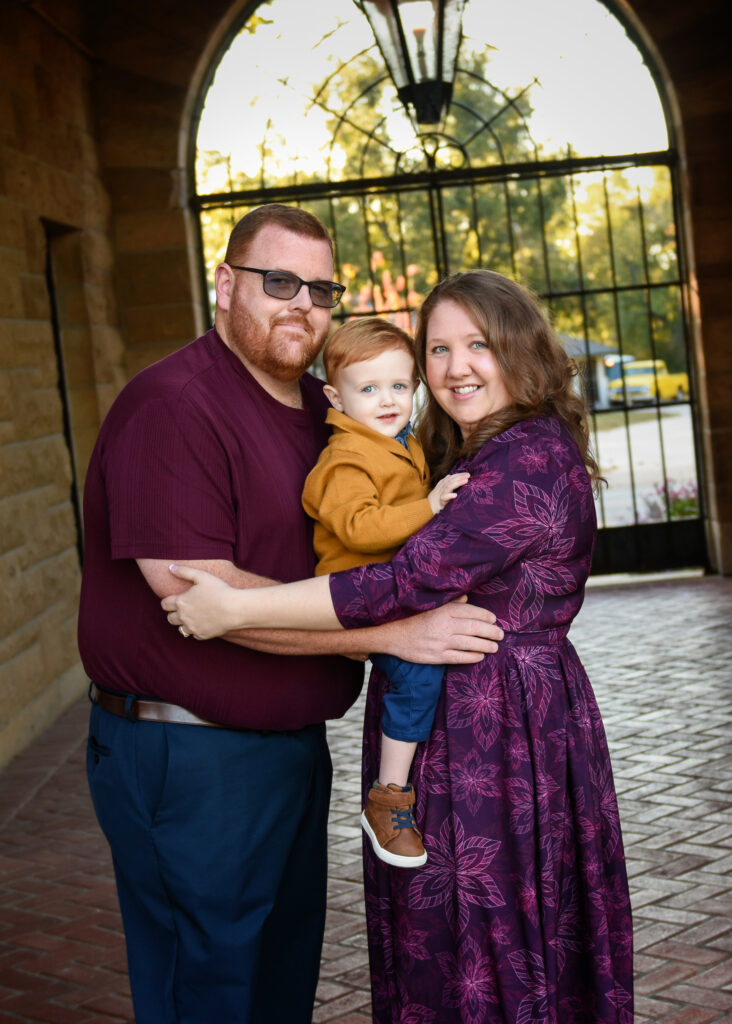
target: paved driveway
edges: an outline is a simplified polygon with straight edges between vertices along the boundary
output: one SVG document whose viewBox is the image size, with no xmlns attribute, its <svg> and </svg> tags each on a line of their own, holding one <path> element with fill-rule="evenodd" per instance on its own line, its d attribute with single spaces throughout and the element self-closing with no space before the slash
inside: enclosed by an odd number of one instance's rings
<svg viewBox="0 0 732 1024">
<path fill-rule="evenodd" d="M 696 469 L 690 407 L 684 404 L 662 406 L 660 418 L 655 409 L 640 407 L 629 412 L 629 429 L 622 425 L 600 430 L 597 435 L 597 456 L 608 485 L 602 492 L 602 510 L 605 526 L 627 525 L 634 522 L 633 485 L 636 493 L 637 513 L 640 521 L 647 521 L 651 512 L 644 498 L 655 499 L 654 486 L 663 483 L 664 477 L 681 485 L 691 481 L 696 485 Z"/>
</svg>

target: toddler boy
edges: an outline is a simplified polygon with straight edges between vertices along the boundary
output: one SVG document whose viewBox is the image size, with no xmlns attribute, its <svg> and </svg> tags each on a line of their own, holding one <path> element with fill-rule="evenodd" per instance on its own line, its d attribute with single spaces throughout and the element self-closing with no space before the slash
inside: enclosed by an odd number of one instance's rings
<svg viewBox="0 0 732 1024">
<path fill-rule="evenodd" d="M 314 548 L 319 560 L 315 574 L 322 575 L 363 564 L 390 560 L 403 543 L 447 504 L 470 476 L 466 473 L 448 475 L 430 490 L 424 454 L 410 427 L 414 393 L 418 383 L 412 341 L 407 333 L 388 321 L 372 317 L 348 322 L 337 329 L 325 346 L 323 358 L 328 383 L 323 388 L 332 405 L 326 421 L 334 428 L 328 445 L 304 484 L 303 507 L 314 520 Z M 378 858 L 399 867 L 418 867 L 428 858 L 414 818 L 415 792 L 407 780 L 417 743 L 429 737 L 444 672 L 443 666 L 415 665 L 387 655 L 372 655 L 371 661 L 386 673 L 392 686 L 385 696 L 379 777 L 370 790 L 361 821 Z"/>
</svg>

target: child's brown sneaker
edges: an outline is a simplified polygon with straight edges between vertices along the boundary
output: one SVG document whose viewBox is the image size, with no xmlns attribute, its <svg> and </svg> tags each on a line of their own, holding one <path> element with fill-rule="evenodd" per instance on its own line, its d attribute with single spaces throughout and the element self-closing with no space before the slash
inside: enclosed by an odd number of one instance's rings
<svg viewBox="0 0 732 1024">
<path fill-rule="evenodd" d="M 370 840 L 376 857 L 393 866 L 413 868 L 423 865 L 428 859 L 422 841 L 421 834 L 417 828 L 414 816 L 415 793 L 412 786 L 402 787 L 395 784 L 382 785 L 377 781 L 370 790 L 366 806 L 361 816 L 361 823 Z"/>
</svg>

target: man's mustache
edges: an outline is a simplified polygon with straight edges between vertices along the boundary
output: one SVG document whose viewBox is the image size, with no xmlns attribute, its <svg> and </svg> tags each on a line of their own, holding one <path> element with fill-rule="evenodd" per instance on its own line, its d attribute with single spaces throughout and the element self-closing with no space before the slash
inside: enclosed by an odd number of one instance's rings
<svg viewBox="0 0 732 1024">
<path fill-rule="evenodd" d="M 296 314 L 287 314 L 274 318 L 272 322 L 272 326 L 285 326 L 289 325 L 301 327 L 312 337 L 314 332 L 312 326 L 304 316 Z"/>
</svg>

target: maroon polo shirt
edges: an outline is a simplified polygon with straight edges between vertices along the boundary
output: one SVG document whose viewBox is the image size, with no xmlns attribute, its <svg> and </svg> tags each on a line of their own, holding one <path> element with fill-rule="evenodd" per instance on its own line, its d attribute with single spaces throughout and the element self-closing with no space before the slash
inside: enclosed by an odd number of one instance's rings
<svg viewBox="0 0 732 1024">
<path fill-rule="evenodd" d="M 86 673 L 101 686 L 180 704 L 203 717 L 229 725 L 257 729 L 289 730 L 343 715 L 357 697 L 363 679 L 362 665 L 341 657 L 278 656 L 256 652 L 222 640 L 202 642 L 183 638 L 168 620 L 136 564 L 136 558 L 231 560 L 237 567 L 284 582 L 313 576 L 312 528 L 300 505 L 303 482 L 329 437 L 325 417 L 328 406 L 319 381 L 307 374 L 302 378 L 303 410 L 287 408 L 264 391 L 213 329 L 198 340 L 138 374 L 120 393 L 102 427 L 88 470 L 84 501 L 85 551 L 79 620 L 79 646 Z"/>
</svg>

